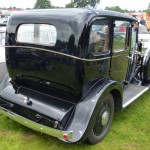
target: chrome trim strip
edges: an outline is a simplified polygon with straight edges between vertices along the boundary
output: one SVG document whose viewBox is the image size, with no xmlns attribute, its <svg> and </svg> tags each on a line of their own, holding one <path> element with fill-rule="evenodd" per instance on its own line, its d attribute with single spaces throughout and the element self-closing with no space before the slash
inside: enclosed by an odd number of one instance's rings
<svg viewBox="0 0 150 150">
<path fill-rule="evenodd" d="M 42 51 L 49 52 L 60 55 L 68 57 L 79 60 L 84 61 L 90 62 L 104 60 L 112 58 L 110 57 L 101 58 L 95 59 L 91 59 L 79 58 L 81 57 L 74 56 L 67 54 L 55 51 L 47 49 L 33 47 L 23 46 L 5 46 L 5 48 L 22 48 L 33 49 Z M 118 56 L 112 56 L 114 57 L 118 57 L 122 55 L 116 55 Z"/>
<path fill-rule="evenodd" d="M 62 139 L 65 139 L 63 138 L 64 134 L 66 136 L 67 134 L 67 139 L 64 140 L 67 140 L 72 139 L 73 137 L 73 133 L 72 131 L 68 132 L 70 131 L 63 131 L 55 129 L 42 125 L 38 123 L 36 123 L 19 115 L 9 111 L 1 107 L 0 108 L 0 114 L 1 114 L 8 117 L 13 120 L 23 125 L 32 129 L 46 134 Z"/>
<path fill-rule="evenodd" d="M 140 96 L 148 90 L 149 90 L 149 87 L 148 87 L 143 90 L 138 94 L 134 97 L 124 104 L 123 105 L 122 107 L 125 108 L 126 107 L 134 101 Z"/>
</svg>

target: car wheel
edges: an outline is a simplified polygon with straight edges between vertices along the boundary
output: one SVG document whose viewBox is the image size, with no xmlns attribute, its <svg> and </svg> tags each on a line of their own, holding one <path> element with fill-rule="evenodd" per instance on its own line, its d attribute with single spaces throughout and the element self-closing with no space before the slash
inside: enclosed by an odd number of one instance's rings
<svg viewBox="0 0 150 150">
<path fill-rule="evenodd" d="M 150 82 L 150 59 L 149 59 L 146 65 L 143 69 L 144 69 L 143 72 L 143 82 L 146 83 Z"/>
<path fill-rule="evenodd" d="M 95 144 L 99 142 L 105 137 L 108 132 L 112 122 L 114 113 L 114 103 L 113 96 L 110 94 L 108 94 L 103 100 L 101 103 L 98 115 L 97 116 L 94 126 L 90 132 L 88 138 L 88 142 L 91 144 Z"/>
</svg>

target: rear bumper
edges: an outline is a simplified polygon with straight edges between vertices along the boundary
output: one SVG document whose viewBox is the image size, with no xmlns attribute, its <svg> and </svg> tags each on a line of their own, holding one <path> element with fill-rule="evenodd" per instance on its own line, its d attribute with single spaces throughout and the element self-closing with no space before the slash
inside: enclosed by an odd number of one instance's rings
<svg viewBox="0 0 150 150">
<path fill-rule="evenodd" d="M 13 120 L 25 126 L 37 131 L 53 136 L 59 138 L 63 140 L 71 140 L 73 137 L 73 132 L 71 131 L 63 131 L 51 128 L 40 124 L 32 121 L 23 117 L 19 115 L 9 111 L 1 107 L 0 108 L 0 114 L 1 114 L 8 117 Z"/>
</svg>

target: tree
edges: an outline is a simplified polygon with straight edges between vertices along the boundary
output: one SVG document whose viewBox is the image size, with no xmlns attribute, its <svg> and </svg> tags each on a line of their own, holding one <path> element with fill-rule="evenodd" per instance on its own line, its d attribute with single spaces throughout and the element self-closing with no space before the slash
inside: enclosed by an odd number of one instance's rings
<svg viewBox="0 0 150 150">
<path fill-rule="evenodd" d="M 148 13 L 150 13 L 150 4 L 149 2 L 148 9 L 145 11 Z"/>
<path fill-rule="evenodd" d="M 74 4 L 73 0 L 71 0 L 71 2 L 67 4 L 66 3 L 66 8 L 74 8 Z"/>
<path fill-rule="evenodd" d="M 74 8 L 74 3 L 68 3 L 67 5 L 66 3 L 66 8 Z"/>
<path fill-rule="evenodd" d="M 150 9 L 150 4 L 149 2 L 148 9 L 149 11 Z"/>
<path fill-rule="evenodd" d="M 37 0 L 34 7 L 36 9 L 42 9 L 51 8 L 52 6 L 50 1 L 48 0 Z"/>
<path fill-rule="evenodd" d="M 11 5 L 8 9 L 12 9 Z"/>
<path fill-rule="evenodd" d="M 149 3 L 148 8 L 145 10 L 142 11 L 145 12 L 150 13 L 150 3 Z"/>
<path fill-rule="evenodd" d="M 88 5 L 89 5 L 93 7 L 97 4 L 95 3 L 99 3 L 101 1 L 99 0 L 74 0 L 74 3 L 76 7 L 84 8 L 85 7 Z"/>
<path fill-rule="evenodd" d="M 127 11 L 122 9 L 118 6 L 113 6 L 115 7 L 106 7 L 105 10 L 110 10 L 119 12 L 124 13 Z"/>
</svg>

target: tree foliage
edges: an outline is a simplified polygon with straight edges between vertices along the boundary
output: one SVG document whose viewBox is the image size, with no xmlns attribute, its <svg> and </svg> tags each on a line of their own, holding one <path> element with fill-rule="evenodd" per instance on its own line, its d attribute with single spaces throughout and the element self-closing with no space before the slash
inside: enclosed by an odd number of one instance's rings
<svg viewBox="0 0 150 150">
<path fill-rule="evenodd" d="M 74 8 L 75 7 L 74 4 L 73 0 L 71 0 L 71 2 L 67 4 L 66 3 L 66 8 Z"/>
<path fill-rule="evenodd" d="M 147 8 L 146 12 L 150 13 L 150 4 L 149 2 L 148 9 Z"/>
<path fill-rule="evenodd" d="M 89 5 L 93 7 L 97 4 L 95 3 L 99 3 L 101 1 L 99 0 L 74 0 L 74 3 L 76 7 L 84 8 L 85 7 L 88 5 Z"/>
<path fill-rule="evenodd" d="M 42 9 L 51 8 L 52 6 L 50 1 L 48 0 L 37 0 L 34 7 L 36 9 Z"/>
<path fill-rule="evenodd" d="M 67 5 L 66 3 L 66 8 L 74 8 L 74 3 L 68 3 Z"/>
<path fill-rule="evenodd" d="M 105 10 L 110 10 L 119 12 L 124 13 L 129 11 L 126 9 L 125 10 L 120 8 L 119 6 L 116 6 L 112 7 L 106 7 Z"/>
<path fill-rule="evenodd" d="M 148 9 L 149 11 L 150 9 L 150 4 L 149 2 Z"/>
<path fill-rule="evenodd" d="M 144 12 L 150 13 L 150 9 L 146 10 Z"/>
<path fill-rule="evenodd" d="M 150 3 L 149 3 L 148 8 L 145 10 L 142 11 L 145 12 L 150 13 Z"/>
</svg>

